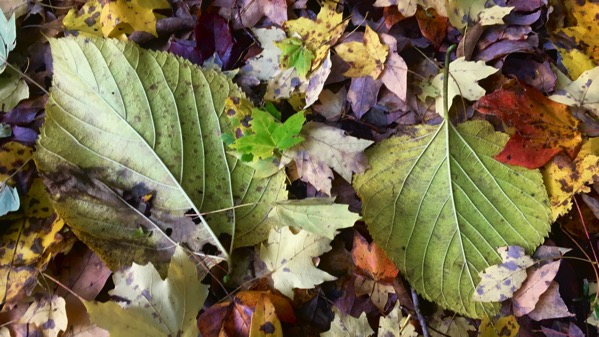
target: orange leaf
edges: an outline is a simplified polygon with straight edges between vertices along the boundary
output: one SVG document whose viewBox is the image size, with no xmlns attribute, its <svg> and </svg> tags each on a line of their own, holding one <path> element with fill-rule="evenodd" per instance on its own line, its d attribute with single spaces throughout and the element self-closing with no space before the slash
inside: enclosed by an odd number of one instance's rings
<svg viewBox="0 0 599 337">
<path fill-rule="evenodd" d="M 237 337 L 260 336 L 283 336 L 280 320 L 290 323 L 295 323 L 295 317 L 292 306 L 286 298 L 282 296 L 274 294 L 269 291 L 241 291 L 235 295 L 232 301 L 217 304 L 212 306 L 202 313 L 198 319 L 198 326 L 203 336 L 220 336 Z"/>
<path fill-rule="evenodd" d="M 508 83 L 501 88 L 481 98 L 473 107 L 482 113 L 495 115 L 516 130 L 502 151 L 494 157 L 499 161 L 507 164 L 523 166 L 530 169 L 542 167 L 554 156 L 562 151 L 572 158 L 575 158 L 580 148 L 582 141 L 581 133 L 577 129 L 579 122 L 571 114 L 568 106 L 550 100 L 535 88 L 518 82 L 513 81 Z"/>
<path fill-rule="evenodd" d="M 435 49 L 438 50 L 442 43 L 446 35 L 447 31 L 447 24 L 448 18 L 439 15 L 434 8 L 424 9 L 419 6 L 415 15 L 416 18 L 421 31 L 424 37 L 431 41 Z"/>
<path fill-rule="evenodd" d="M 364 237 L 357 232 L 355 232 L 352 253 L 352 257 L 360 273 L 373 279 L 374 281 L 384 283 L 392 283 L 399 271 L 390 259 L 385 254 L 383 250 L 373 242 L 369 244 Z"/>
</svg>

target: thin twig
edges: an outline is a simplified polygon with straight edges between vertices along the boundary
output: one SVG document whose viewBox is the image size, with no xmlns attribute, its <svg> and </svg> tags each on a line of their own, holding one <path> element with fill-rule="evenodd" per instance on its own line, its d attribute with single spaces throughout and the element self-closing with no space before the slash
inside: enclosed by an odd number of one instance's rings
<svg viewBox="0 0 599 337">
<path fill-rule="evenodd" d="M 418 295 L 413 287 L 410 287 L 411 291 L 412 299 L 414 305 L 414 309 L 422 330 L 423 336 L 426 337 L 430 337 L 425 319 L 420 310 L 419 303 Z"/>
</svg>

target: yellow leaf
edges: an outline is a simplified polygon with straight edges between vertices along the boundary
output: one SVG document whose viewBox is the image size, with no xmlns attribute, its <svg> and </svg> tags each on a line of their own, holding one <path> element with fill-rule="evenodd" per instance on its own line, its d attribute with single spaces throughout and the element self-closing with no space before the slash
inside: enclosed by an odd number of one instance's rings
<svg viewBox="0 0 599 337">
<path fill-rule="evenodd" d="M 0 184 L 5 182 L 19 169 L 27 162 L 31 159 L 33 150 L 31 148 L 16 142 L 8 142 L 0 147 Z"/>
<path fill-rule="evenodd" d="M 129 34 L 135 31 L 142 31 L 147 32 L 157 37 L 156 26 L 156 21 L 159 16 L 152 11 L 158 9 L 168 9 L 170 6 L 167 0 L 133 0 L 129 1 L 123 0 L 109 1 L 102 9 L 101 15 L 102 31 L 105 37 L 116 37 L 125 34 Z"/>
<path fill-rule="evenodd" d="M 572 206 L 571 198 L 578 193 L 586 193 L 590 191 L 590 187 L 586 185 L 592 183 L 595 178 L 599 175 L 599 138 L 591 138 L 582 147 L 574 161 L 569 160 L 569 158 L 562 155 L 554 157 L 542 170 L 545 183 L 549 196 L 553 221 L 555 221 L 559 216 L 568 212 Z"/>
<path fill-rule="evenodd" d="M 347 26 L 347 22 L 342 22 L 342 13 L 336 13 L 337 2 L 329 0 L 324 2 L 320 11 L 315 21 L 303 17 L 295 20 L 290 20 L 285 23 L 284 27 L 289 36 L 293 36 L 294 33 L 299 34 L 302 38 L 306 47 L 313 52 L 315 57 L 312 63 L 311 71 L 317 69 L 325 58 L 330 47 L 335 44 Z"/>
<path fill-rule="evenodd" d="M 577 49 L 573 49 L 569 50 L 562 48 L 556 47 L 562 58 L 562 63 L 568 71 L 568 75 L 570 79 L 574 79 L 578 78 L 582 73 L 586 71 L 594 68 L 595 66 L 591 59 L 581 51 Z"/>
<path fill-rule="evenodd" d="M 388 54 L 389 47 L 381 43 L 378 34 L 367 25 L 364 35 L 363 42 L 352 42 L 344 43 L 336 47 L 335 50 L 342 59 L 352 66 L 344 75 L 350 77 L 357 77 L 370 76 L 376 79 L 380 75 L 384 68 L 384 64 Z"/>
<path fill-rule="evenodd" d="M 509 316 L 501 317 L 494 323 L 492 322 L 490 318 L 486 317 L 482 319 L 481 324 L 479 328 L 479 337 L 515 337 L 518 333 L 520 327 L 514 315 Z"/>
<path fill-rule="evenodd" d="M 574 39 L 577 45 L 582 47 L 584 51 L 595 63 L 599 63 L 599 27 L 597 24 L 597 17 L 599 14 L 599 4 L 591 1 L 582 1 L 583 5 L 579 5 L 580 1 L 571 1 L 566 2 L 566 6 L 571 7 L 571 13 L 576 23 L 568 27 L 557 30 L 557 33 L 562 33 Z"/>
<path fill-rule="evenodd" d="M 63 19 L 63 24 L 66 29 L 80 32 L 81 33 L 102 37 L 100 19 L 102 8 L 100 3 L 96 0 L 90 0 L 84 4 L 82 8 L 78 11 L 71 9 Z"/>
<path fill-rule="evenodd" d="M 67 317 L 64 298 L 54 295 L 52 296 L 48 296 L 37 299 L 31 304 L 25 313 L 17 322 L 23 324 L 33 324 L 41 330 L 43 337 L 57 337 L 60 331 L 66 331 L 67 325 Z"/>
</svg>

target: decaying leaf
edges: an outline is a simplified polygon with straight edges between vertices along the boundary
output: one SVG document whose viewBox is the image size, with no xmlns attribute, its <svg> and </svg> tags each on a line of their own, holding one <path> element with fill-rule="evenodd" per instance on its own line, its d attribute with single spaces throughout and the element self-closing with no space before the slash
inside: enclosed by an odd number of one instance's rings
<svg viewBox="0 0 599 337">
<path fill-rule="evenodd" d="M 558 82 L 558 86 L 554 94 L 548 97 L 552 100 L 570 106 L 581 107 L 586 109 L 599 117 L 599 66 L 592 69 L 584 71 L 575 81 L 567 81 L 563 83 Z"/>
<path fill-rule="evenodd" d="M 480 121 L 467 122 L 456 127 L 446 121 L 438 126 L 423 125 L 405 130 L 405 135 L 384 140 L 367 151 L 371 169 L 355 177 L 352 184 L 363 202 L 362 209 L 365 221 L 374 240 L 396 264 L 413 287 L 423 295 L 446 308 L 475 317 L 490 315 L 497 309 L 494 305 L 471 301 L 481 270 L 502 260 L 494 248 L 507 243 L 526 247 L 530 252 L 543 241 L 549 229 L 550 217 L 546 192 L 539 172 L 502 164 L 492 157 L 501 150 L 507 139 L 507 135 L 496 133 L 490 124 Z"/>
<path fill-rule="evenodd" d="M 198 326 L 203 336 L 256 336 L 283 337 L 283 331 L 281 325 L 281 321 L 288 323 L 295 323 L 296 318 L 293 309 L 289 300 L 282 296 L 273 293 L 269 291 L 241 291 L 235 295 L 233 300 L 213 305 L 208 309 L 202 313 L 198 319 Z"/>
<path fill-rule="evenodd" d="M 129 34 L 135 31 L 140 31 L 147 32 L 157 37 L 156 26 L 156 21 L 159 16 L 152 11 L 159 9 L 170 9 L 170 3 L 166 0 L 118 0 L 108 2 L 102 7 L 101 18 L 102 33 L 107 37 L 119 37 L 123 34 Z"/>
<path fill-rule="evenodd" d="M 67 317 L 65 307 L 65 302 L 64 298 L 55 295 L 40 298 L 35 300 L 29 307 L 25 313 L 16 323 L 21 324 L 32 324 L 41 330 L 43 337 L 57 337 L 60 331 L 65 331 L 67 327 Z"/>
<path fill-rule="evenodd" d="M 550 100 L 534 87 L 516 81 L 506 84 L 501 88 L 483 97 L 473 107 L 482 113 L 495 115 L 517 130 L 512 136 L 502 152 L 498 154 L 495 158 L 503 163 L 522 166 L 530 169 L 542 167 L 555 155 L 563 151 L 572 158 L 576 157 L 582 143 L 582 137 L 578 127 L 579 121 L 572 116 L 567 106 Z"/>
<path fill-rule="evenodd" d="M 437 14 L 437 12 L 434 8 L 430 8 L 426 9 L 419 7 L 415 14 L 418 24 L 422 33 L 424 37 L 431 41 L 435 50 L 438 50 L 441 44 L 446 37 L 447 29 L 448 18 Z"/>
<path fill-rule="evenodd" d="M 270 211 L 271 201 L 285 197 L 281 192 L 284 176 L 282 172 L 265 179 L 253 179 L 255 171 L 228 153 L 220 138 L 221 133 L 230 133 L 230 121 L 223 112 L 225 99 L 231 96 L 241 96 L 239 89 L 222 74 L 211 70 L 202 70 L 170 54 L 143 50 L 133 44 L 92 38 L 65 38 L 51 41 L 54 69 L 53 86 L 46 109 L 47 116 L 37 146 L 35 157 L 38 168 L 44 175 L 56 209 L 80 238 L 102 257 L 109 267 L 117 269 L 134 261 L 141 264 L 151 260 L 158 269 L 165 270 L 174 248 L 174 242 L 182 242 L 197 253 L 206 243 L 216 247 L 211 256 L 217 259 L 225 257 L 228 250 L 215 238 L 218 233 L 234 234 L 236 226 L 244 228 L 257 226 Z M 197 225 L 185 214 L 190 208 L 195 215 L 211 212 Z M 232 209 L 237 204 L 256 203 L 253 207 Z M 149 194 L 153 195 L 148 205 L 140 198 Z M 213 262 L 209 257 L 205 262 L 209 264 Z"/>
<path fill-rule="evenodd" d="M 196 265 L 189 257 L 183 248 L 177 246 L 171 260 L 166 279 L 162 279 L 157 271 L 151 263 L 144 266 L 134 264 L 126 270 L 115 272 L 113 276 L 115 288 L 109 292 L 112 296 L 116 296 L 124 301 L 120 304 L 113 301 L 103 303 L 92 301 L 83 301 L 90 315 L 92 322 L 109 331 L 111 337 L 143 337 L 162 337 L 167 336 L 196 337 L 199 332 L 196 323 L 196 317 L 201 308 L 208 294 L 208 287 L 200 282 Z"/>
<path fill-rule="evenodd" d="M 370 76 L 374 79 L 377 79 L 383 70 L 386 59 L 389 51 L 389 47 L 381 43 L 378 34 L 367 25 L 362 42 L 353 41 L 341 44 L 335 47 L 335 50 L 340 57 L 351 66 L 349 70 L 344 73 L 345 76 L 354 77 Z"/>
<path fill-rule="evenodd" d="M 281 51 L 279 59 L 281 68 L 286 69 L 292 67 L 296 69 L 298 75 L 305 79 L 311 68 L 312 62 L 314 58 L 314 54 L 303 45 L 303 41 L 296 37 L 290 37 L 275 43 L 275 44 Z"/>
<path fill-rule="evenodd" d="M 314 55 L 314 59 L 312 62 L 312 70 L 317 69 L 326 57 L 331 46 L 335 44 L 341 35 L 345 30 L 347 23 L 342 21 L 343 13 L 336 13 L 337 2 L 329 0 L 322 2 L 322 6 L 315 21 L 303 17 L 285 22 L 284 27 L 288 35 L 298 34 L 303 40 L 305 44 Z"/>
<path fill-rule="evenodd" d="M 520 288 L 514 293 L 512 301 L 514 314 L 516 317 L 520 317 L 529 313 L 534 310 L 542 294 L 546 292 L 558 272 L 561 260 L 557 260 L 543 265 L 528 271 L 528 276 Z"/>
<path fill-rule="evenodd" d="M 406 101 L 407 97 L 407 79 L 408 69 L 407 65 L 401 56 L 395 52 L 389 54 L 383 71 L 381 76 L 381 80 L 389 90 L 395 94 L 401 101 Z"/>
<path fill-rule="evenodd" d="M 520 287 L 527 277 L 527 268 L 531 266 L 536 262 L 527 255 L 522 247 L 514 246 L 510 247 L 501 247 L 497 249 L 502 258 L 502 263 L 495 265 L 489 266 L 479 273 L 481 280 L 477 286 L 474 294 L 473 299 L 477 301 L 490 302 L 499 302 L 511 298 Z"/>
<path fill-rule="evenodd" d="M 463 317 L 455 316 L 448 316 L 444 315 L 442 310 L 438 310 L 433 316 L 432 320 L 430 321 L 430 325 L 433 329 L 429 330 L 431 336 L 435 337 L 450 336 L 465 336 L 469 335 L 469 331 L 476 331 L 477 329 L 473 326 L 472 322 L 467 319 Z"/>
<path fill-rule="evenodd" d="M 281 50 L 275 46 L 275 42 L 283 40 L 286 36 L 284 31 L 276 27 L 272 27 L 268 28 L 255 28 L 251 30 L 259 41 L 262 48 L 262 52 L 248 60 L 245 66 L 240 70 L 244 73 L 251 76 L 255 76 L 259 80 L 267 80 L 274 76 L 279 70 L 279 58 L 281 54 Z"/>
<path fill-rule="evenodd" d="M 558 32 L 574 39 L 577 45 L 592 59 L 597 63 L 599 62 L 599 30 L 597 26 L 597 16 L 599 13 L 599 5 L 593 1 L 568 1 L 572 15 L 575 19 L 572 25 L 564 28 L 558 29 Z"/>
<path fill-rule="evenodd" d="M 514 315 L 500 317 L 494 321 L 488 317 L 483 318 L 479 327 L 479 337 L 517 337 L 520 327 L 515 316 Z"/>
<path fill-rule="evenodd" d="M 313 258 L 318 257 L 331 249 L 330 245 L 331 239 L 329 239 L 302 229 L 296 235 L 291 231 L 289 227 L 272 228 L 267 243 L 261 246 L 260 253 L 260 257 L 272 273 L 270 275 L 274 283 L 274 287 L 289 298 L 294 298 L 293 288 L 309 289 L 323 282 L 335 280 L 335 277 L 315 267 Z"/>
<path fill-rule="evenodd" d="M 357 318 L 353 317 L 350 315 L 345 315 L 335 307 L 333 307 L 334 319 L 329 330 L 319 335 L 322 337 L 339 337 L 343 336 L 354 337 L 362 337 L 374 334 L 374 330 L 369 326 L 365 311 Z"/>
<path fill-rule="evenodd" d="M 572 198 L 575 194 L 590 192 L 590 187 L 586 185 L 591 183 L 599 177 L 599 138 L 590 138 L 582 147 L 575 160 L 571 160 L 566 155 L 559 155 L 555 157 L 544 167 L 542 171 L 546 187 L 549 195 L 553 221 L 555 221 L 560 215 L 566 214 L 572 207 Z"/>
<path fill-rule="evenodd" d="M 75 9 L 70 9 L 66 16 L 64 18 L 62 22 L 65 28 L 65 29 L 79 32 L 80 33 L 98 36 L 103 36 L 101 21 L 102 6 L 98 0 L 88 0 L 78 11 Z"/>
<path fill-rule="evenodd" d="M 308 85 L 305 92 L 305 96 L 306 104 L 303 109 L 305 109 L 313 104 L 318 100 L 319 96 L 323 89 L 325 84 L 326 80 L 330 73 L 332 68 L 332 63 L 330 57 L 330 50 L 319 68 L 312 72 L 308 80 Z"/>
<path fill-rule="evenodd" d="M 540 297 L 534 309 L 527 315 L 532 319 L 538 321 L 548 319 L 567 317 L 571 317 L 575 314 L 570 313 L 559 292 L 559 285 L 557 282 L 553 281 L 549 287 Z"/>
<path fill-rule="evenodd" d="M 377 333 L 377 336 L 382 337 L 416 337 L 419 335 L 416 330 L 414 326 L 408 322 L 408 317 L 403 317 L 400 303 L 398 301 L 393 309 L 385 316 L 379 319 L 379 325 Z"/>
</svg>

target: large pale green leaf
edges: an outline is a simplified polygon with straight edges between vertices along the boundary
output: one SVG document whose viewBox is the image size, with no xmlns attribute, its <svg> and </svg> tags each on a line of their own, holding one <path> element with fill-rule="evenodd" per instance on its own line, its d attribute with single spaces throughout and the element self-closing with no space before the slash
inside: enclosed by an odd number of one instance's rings
<svg viewBox="0 0 599 337">
<path fill-rule="evenodd" d="M 71 226 L 77 235 L 96 251 L 113 269 L 127 264 L 152 262 L 156 265 L 168 263 L 176 241 L 197 253 L 212 246 L 218 248 L 206 250 L 206 257 L 219 258 L 227 257 L 227 248 L 220 244 L 217 237 L 220 233 L 235 234 L 235 226 L 245 229 L 257 226 L 270 213 L 270 203 L 284 196 L 284 173 L 262 180 L 253 179 L 253 170 L 227 154 L 219 135 L 227 131 L 228 119 L 223 115 L 224 99 L 229 96 L 241 96 L 239 89 L 221 73 L 197 68 L 190 63 L 167 53 L 142 50 L 134 44 L 95 38 L 65 38 L 51 40 L 54 69 L 54 81 L 46 109 L 47 115 L 38 143 L 35 159 L 54 201 L 58 212 Z M 196 225 L 189 216 L 184 215 L 189 211 L 210 213 Z M 153 195 L 146 206 L 143 201 L 148 194 Z M 235 209 L 238 204 L 248 204 L 252 206 Z"/>
<path fill-rule="evenodd" d="M 508 140 L 508 135 L 495 132 L 489 123 L 481 121 L 472 121 L 456 127 L 446 122 L 436 126 L 423 125 L 409 129 L 405 135 L 388 139 L 368 151 L 371 169 L 355 177 L 354 186 L 363 201 L 364 219 L 376 243 L 381 246 L 419 293 L 449 309 L 474 317 L 490 315 L 498 308 L 493 304 L 472 302 L 472 294 L 479 280 L 479 272 L 490 265 L 499 263 L 501 259 L 496 251 L 497 247 L 518 245 L 526 248 L 529 253 L 542 242 L 549 229 L 550 217 L 547 196 L 539 171 L 505 165 L 492 158 Z"/>
</svg>

